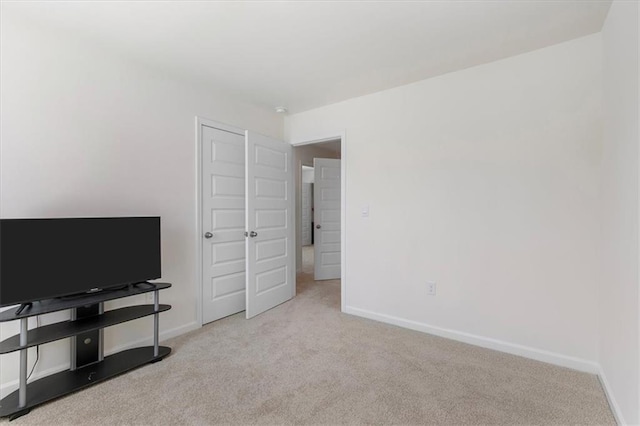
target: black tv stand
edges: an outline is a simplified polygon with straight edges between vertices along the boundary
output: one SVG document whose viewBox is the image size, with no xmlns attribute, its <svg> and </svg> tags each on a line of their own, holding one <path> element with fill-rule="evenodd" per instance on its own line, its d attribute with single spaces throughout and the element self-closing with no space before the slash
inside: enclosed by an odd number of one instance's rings
<svg viewBox="0 0 640 426">
<path fill-rule="evenodd" d="M 80 297 L 45 300 L 22 304 L 17 311 L 9 310 L 0 313 L 0 322 L 20 320 L 20 333 L 0 342 L 0 355 L 20 351 L 19 389 L 0 400 L 0 417 L 8 417 L 12 420 L 28 413 L 33 407 L 108 379 L 143 365 L 160 361 L 172 352 L 169 347 L 159 345 L 159 314 L 170 309 L 170 305 L 159 305 L 159 291 L 171 287 L 170 283 L 148 283 L 148 286 L 130 285 L 120 289 L 86 294 Z M 103 328 L 151 315 L 154 316 L 153 345 L 125 350 L 104 357 Z M 64 338 L 71 338 L 70 366 L 68 370 L 34 380 L 27 384 L 27 348 L 59 340 Z M 154 303 L 150 305 L 137 305 L 104 311 L 104 302 L 154 291 Z M 71 309 L 71 319 L 28 330 L 28 317 Z"/>
<path fill-rule="evenodd" d="M 33 303 L 29 302 L 25 303 L 22 303 L 15 312 L 16 317 L 17 316 L 21 314 L 27 307 L 31 308 L 33 305 Z"/>
</svg>

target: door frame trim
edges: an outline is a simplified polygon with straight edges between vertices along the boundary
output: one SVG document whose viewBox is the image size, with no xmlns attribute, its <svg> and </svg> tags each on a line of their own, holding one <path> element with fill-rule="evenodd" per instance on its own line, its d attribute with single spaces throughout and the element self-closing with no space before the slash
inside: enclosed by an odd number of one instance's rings
<svg viewBox="0 0 640 426">
<path fill-rule="evenodd" d="M 340 154 L 341 154 L 341 219 L 341 309 L 342 312 L 346 312 L 347 303 L 346 302 L 346 287 L 347 283 L 346 276 L 347 267 L 346 246 L 347 227 L 346 224 L 346 171 L 347 162 L 346 149 L 346 130 L 334 132 L 330 132 L 319 137 L 311 139 L 295 140 L 288 141 L 294 148 L 301 146 L 336 140 L 339 139 L 341 148 Z"/>
<path fill-rule="evenodd" d="M 200 328 L 203 326 L 203 299 L 202 295 L 203 291 L 202 252 L 202 193 L 202 126 L 210 127 L 216 129 L 240 135 L 244 137 L 246 131 L 240 128 L 222 123 L 202 117 L 196 115 L 195 120 L 196 133 L 195 140 L 195 156 L 196 160 L 195 169 L 196 192 L 195 196 L 196 202 L 195 235 L 196 269 L 196 289 L 197 293 L 196 302 L 196 321 Z"/>
</svg>

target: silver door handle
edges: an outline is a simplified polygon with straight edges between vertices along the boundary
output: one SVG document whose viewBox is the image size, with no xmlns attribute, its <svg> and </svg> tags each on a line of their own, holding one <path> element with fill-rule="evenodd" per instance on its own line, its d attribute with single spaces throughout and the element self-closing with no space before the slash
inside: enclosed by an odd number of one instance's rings
<svg viewBox="0 0 640 426">
<path fill-rule="evenodd" d="M 257 236 L 258 235 L 257 232 L 253 231 L 251 231 L 249 235 L 251 238 L 252 236 L 252 238 Z"/>
<path fill-rule="evenodd" d="M 319 224 L 317 224 L 316 227 L 316 229 L 321 229 L 321 225 Z"/>
<path fill-rule="evenodd" d="M 205 238 L 208 239 L 212 238 L 213 236 L 214 235 L 210 232 L 206 232 L 204 235 Z"/>
</svg>

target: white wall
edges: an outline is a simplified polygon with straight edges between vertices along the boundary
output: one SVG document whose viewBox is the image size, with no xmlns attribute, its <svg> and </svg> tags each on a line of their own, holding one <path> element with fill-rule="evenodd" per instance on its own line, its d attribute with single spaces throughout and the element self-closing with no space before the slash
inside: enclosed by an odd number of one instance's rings
<svg viewBox="0 0 640 426">
<path fill-rule="evenodd" d="M 286 140 L 295 143 L 347 131 L 342 156 L 346 162 L 347 226 L 346 304 L 349 312 L 586 370 L 596 371 L 597 349 L 596 295 L 599 259 L 601 124 L 601 36 L 596 34 L 548 48 L 290 116 L 285 119 Z M 437 281 L 437 296 L 427 296 L 427 280 Z M 361 206 L 370 205 L 369 218 L 360 217 Z"/>
<path fill-rule="evenodd" d="M 3 12 L 1 27 L 1 101 L 2 105 L 0 217 L 25 217 L 131 215 L 160 215 L 162 219 L 163 281 L 173 282 L 174 288 L 161 292 L 161 302 L 173 304 L 173 309 L 161 315 L 161 331 L 167 336 L 196 327 L 195 234 L 195 115 L 201 116 L 282 138 L 282 118 L 272 111 L 234 102 L 195 86 L 185 84 L 162 73 L 108 53 L 66 34 L 40 29 Z M 152 331 L 151 319 L 145 319 L 108 329 L 107 349 L 150 336 Z M 65 341 L 43 346 L 37 372 L 59 366 L 68 360 L 68 345 Z M 14 389 L 11 382 L 17 378 L 17 356 L 0 356 L 0 383 L 5 384 L 3 395 Z M 13 324 L 0 329 L 3 338 L 14 333 L 18 326 Z M 122 303 L 141 301 L 130 299 Z"/>
<path fill-rule="evenodd" d="M 638 75 L 639 43 L 638 39 L 639 11 L 638 2 L 615 1 L 612 5 L 602 31 L 603 42 L 604 112 L 603 171 L 603 272 L 599 292 L 600 364 L 614 404 L 622 415 L 624 422 L 637 425 L 640 421 L 639 393 L 640 331 L 638 324 L 640 314 L 638 285 L 639 263 L 639 172 Z"/>
</svg>

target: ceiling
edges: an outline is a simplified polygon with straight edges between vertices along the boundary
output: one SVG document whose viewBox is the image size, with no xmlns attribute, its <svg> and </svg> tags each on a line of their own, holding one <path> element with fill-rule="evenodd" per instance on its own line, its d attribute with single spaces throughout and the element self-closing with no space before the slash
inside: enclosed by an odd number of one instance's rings
<svg viewBox="0 0 640 426">
<path fill-rule="evenodd" d="M 286 106 L 290 112 L 298 112 L 518 54 L 600 31 L 611 1 L 553 1 L 503 0 L 498 1 L 362 2 L 51 2 L 2 2 L 2 19 L 22 18 L 42 26 L 65 31 L 88 42 L 189 80 L 208 89 L 226 94 L 247 102 L 269 107 Z"/>
</svg>

